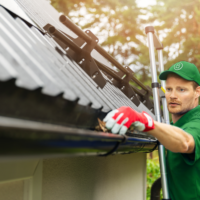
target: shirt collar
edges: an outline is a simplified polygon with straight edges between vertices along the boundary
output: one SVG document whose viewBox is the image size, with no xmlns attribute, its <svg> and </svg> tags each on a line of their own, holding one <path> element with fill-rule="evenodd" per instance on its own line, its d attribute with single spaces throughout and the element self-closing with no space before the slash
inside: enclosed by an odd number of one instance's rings
<svg viewBox="0 0 200 200">
<path fill-rule="evenodd" d="M 199 113 L 200 115 L 200 107 L 198 104 L 198 106 L 192 109 L 186 113 L 175 123 L 171 122 L 171 126 L 172 125 L 179 127 L 180 127 L 184 124 L 191 120 L 194 116 L 199 116 L 195 114 Z"/>
</svg>

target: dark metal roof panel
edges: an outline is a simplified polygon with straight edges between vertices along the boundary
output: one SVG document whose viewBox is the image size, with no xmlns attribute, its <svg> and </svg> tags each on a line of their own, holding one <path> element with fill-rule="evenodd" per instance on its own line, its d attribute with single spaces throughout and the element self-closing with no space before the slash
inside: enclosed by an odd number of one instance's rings
<svg viewBox="0 0 200 200">
<path fill-rule="evenodd" d="M 44 30 L 43 28 L 46 24 L 51 23 L 52 25 L 69 34 L 73 37 L 76 37 L 76 34 L 75 34 L 69 29 L 59 22 L 59 13 L 49 4 L 51 3 L 45 0 L 16 0 L 21 7 L 34 22 L 39 25 L 42 30 Z"/>
<path fill-rule="evenodd" d="M 8 62 L 6 58 L 3 56 L 2 52 L 3 48 L 1 46 L 0 49 L 0 61 L 1 59 L 0 66 L 0 80 L 5 81 L 10 80 L 8 79 L 16 78 L 18 75 L 17 71 L 14 69 L 10 62 Z M 0 40 L 1 42 L 1 38 Z"/>
<path fill-rule="evenodd" d="M 0 12 L 1 12 L 0 16 L 2 32 L 2 37 L 3 35 L 5 41 L 9 41 L 12 46 L 19 55 L 26 63 L 35 72 L 37 76 L 41 78 L 44 83 L 44 86 L 42 90 L 45 94 L 55 96 L 62 93 L 66 91 L 65 97 L 66 95 L 69 100 L 75 100 L 78 96 L 80 105 L 88 105 L 91 103 L 95 109 L 99 109 L 103 106 L 91 95 L 89 93 L 83 86 L 80 82 L 76 80 L 74 76 L 68 72 L 68 73 L 63 74 L 59 68 L 55 66 L 59 63 L 52 63 L 54 56 L 49 57 L 44 48 L 36 42 L 34 44 L 33 40 L 30 40 L 27 35 L 28 33 L 26 29 L 21 27 L 19 21 L 15 21 L 3 8 L 0 8 Z M 68 95 L 71 88 L 71 96 Z M 60 65 L 61 68 L 61 62 Z"/>
<path fill-rule="evenodd" d="M 65 55 L 64 54 L 62 58 L 57 52 L 53 52 L 56 53 L 53 55 L 58 55 L 59 62 L 63 63 L 62 64 L 61 70 L 66 71 L 64 70 L 68 70 L 71 71 L 76 78 L 81 82 L 81 84 L 85 85 L 85 89 L 89 88 L 88 89 L 90 93 L 91 94 L 95 96 L 98 95 L 97 97 L 99 101 L 101 101 L 104 106 L 103 109 L 106 113 L 107 112 L 112 109 L 115 109 L 117 105 L 113 103 L 112 99 L 110 95 L 105 95 L 107 94 L 100 89 L 102 88 L 98 88 L 97 84 L 92 80 L 91 79 L 82 68 L 79 67 L 77 63 L 72 60 Z M 42 40 L 43 39 L 41 34 L 33 27 L 31 28 L 34 29 L 34 33 Z M 46 41 L 42 41 L 47 45 L 51 45 L 49 43 L 50 43 L 55 47 L 53 48 L 58 47 L 58 44 L 54 44 L 56 43 L 52 41 L 48 43 L 46 43 Z M 50 37 L 49 39 L 46 35 L 46 37 L 48 41 L 52 39 Z M 70 65 L 70 67 L 67 66 Z M 63 67 L 64 66 L 66 67 Z M 87 86 L 89 87 L 86 87 Z"/>
<path fill-rule="evenodd" d="M 59 56 L 57 52 L 54 51 L 52 56 L 54 55 L 54 62 L 64 74 L 74 81 L 75 84 L 79 84 L 79 85 L 87 96 L 93 100 L 93 97 L 97 99 L 103 106 L 103 110 L 104 112 L 108 112 L 109 110 L 114 109 L 114 107 L 110 102 L 105 100 L 102 93 L 97 89 L 97 86 L 95 82 L 91 80 L 91 78 L 86 74 L 84 70 L 77 65 L 77 63 L 72 60 L 69 59 L 66 55 L 62 57 Z M 36 33 L 38 37 L 42 37 L 40 33 L 35 29 L 35 33 Z M 31 31 L 30 34 L 32 33 Z M 50 47 L 49 50 L 51 49 Z"/>
<path fill-rule="evenodd" d="M 76 62 L 70 59 L 58 44 L 47 35 L 44 36 L 33 27 L 31 29 L 18 18 L 15 20 L 2 8 L 0 8 L 1 14 L 0 13 L 1 19 L 2 36 L 6 42 L 8 42 L 11 48 L 15 49 L 18 55 L 17 56 L 23 62 L 23 66 L 29 66 L 29 68 L 24 68 L 38 83 L 38 87 L 42 87 L 42 93 L 54 96 L 63 93 L 63 97 L 69 100 L 74 101 L 78 99 L 78 103 L 85 106 L 91 104 L 92 108 L 98 109 L 102 108 L 102 111 L 106 112 L 124 105 L 129 106 L 138 111 L 141 111 L 141 106 L 147 112 L 152 114 L 143 104 L 139 107 L 133 104 L 133 102 L 117 88 L 110 83 L 108 78 L 103 74 L 104 78 L 107 80 L 107 84 L 103 89 L 99 88 L 95 82 L 88 76 Z M 50 18 L 45 15 L 39 10 L 37 15 L 33 15 L 39 20 L 43 20 L 46 24 Z M 35 4 L 31 9 L 30 5 L 20 0 L 21 4 L 25 10 L 29 10 L 30 12 L 36 9 Z M 17 80 L 16 82 L 20 82 L 21 87 L 30 87 L 30 82 Z M 59 49 L 63 53 L 62 57 L 55 49 L 55 48 Z M 64 25 L 58 22 L 59 27 Z M 19 78 L 24 79 L 24 74 Z M 9 75 L 5 73 L 5 77 Z"/>
<path fill-rule="evenodd" d="M 5 62 L 1 62 L 4 68 L 7 68 L 7 65 L 5 64 L 9 63 L 11 66 L 15 66 L 14 70 L 15 70 L 18 72 L 16 84 L 17 86 L 26 88 L 32 90 L 39 88 L 43 86 L 43 83 L 39 77 L 37 77 L 33 70 L 30 69 L 24 61 L 13 48 L 12 44 L 11 44 L 10 40 L 6 41 L 4 37 L 5 33 L 2 32 L 4 31 L 1 31 L 0 40 L 0 50 L 1 54 L 4 58 L 7 61 Z M 11 75 L 10 78 L 13 78 L 12 74 L 9 75 Z M 1 23 L 0 26 L 0 30 L 2 30 L 1 28 Z"/>
<path fill-rule="evenodd" d="M 93 132 L 89 132 L 88 130 L 72 129 L 66 127 L 67 126 L 76 127 L 83 129 L 94 129 L 97 123 L 97 118 L 103 119 L 108 111 L 123 106 L 129 106 L 138 111 L 145 111 L 154 116 L 141 102 L 138 107 L 118 88 L 112 84 L 106 74 L 102 74 L 107 82 L 104 88 L 100 88 L 97 84 L 62 48 L 48 33 L 42 32 L 29 24 L 28 25 L 18 17 L 13 18 L 5 9 L 0 6 L 0 88 L 6 88 L 1 94 L 0 114 L 1 122 L 9 123 L 9 126 L 0 125 L 0 135 L 1 141 L 6 141 L 9 146 L 12 142 L 12 138 L 20 142 L 23 147 L 20 153 L 22 156 L 27 144 L 33 145 L 28 155 L 35 153 L 34 147 L 39 147 L 46 151 L 57 152 L 58 147 L 64 148 L 64 152 L 60 151 L 61 154 L 70 153 L 65 150 L 82 153 L 87 151 L 98 153 L 110 150 L 123 136 Z M 31 1 L 27 0 L 17 0 L 26 12 L 41 28 L 51 20 L 52 24 L 63 29 L 69 34 L 70 30 L 58 21 L 58 13 L 50 6 L 43 13 L 41 7 L 48 2 L 35 0 Z M 120 146 L 119 150 L 124 152 L 132 150 L 136 152 L 152 151 L 156 144 L 156 140 L 152 139 L 145 133 L 134 133 L 134 138 L 128 138 L 128 142 Z M 37 123 L 36 121 L 66 126 L 65 128 L 57 126 L 58 130 L 54 132 L 54 125 Z M 3 144 L 2 150 L 6 149 L 9 154 L 9 149 Z M 21 121 L 18 119 L 28 119 L 33 121 Z M 37 135 L 37 141 L 30 138 Z M 42 129 L 36 131 L 37 127 L 41 126 Z M 49 140 L 44 139 L 43 137 L 49 136 Z M 49 8 L 54 14 L 49 14 Z M 26 136 L 25 131 L 31 133 Z M 29 143 L 24 144 L 24 139 Z M 35 129 L 31 127 L 36 124 Z M 142 137 L 147 139 L 136 139 Z M 25 128 L 23 123 L 27 123 Z M 45 131 L 45 135 L 40 134 Z M 81 145 L 86 145 L 83 149 Z M 79 149 L 75 148 L 77 144 Z M 3 118 L 6 116 L 10 118 Z M 49 152 L 39 151 L 45 153 Z M 6 103 L 9 105 L 7 108 Z M 22 139 L 25 135 L 26 138 Z"/>
<path fill-rule="evenodd" d="M 56 9 L 55 11 L 55 8 L 51 6 L 49 2 L 45 0 L 16 0 L 23 9 L 29 16 L 34 21 L 38 24 L 43 31 L 44 31 L 43 27 L 48 23 L 50 23 L 57 28 L 70 35 L 71 37 L 76 38 L 77 36 L 76 34 L 67 27 L 65 26 L 58 20 L 60 15 Z M 113 68 L 109 61 L 108 61 L 95 50 L 92 51 L 92 56 L 100 62 L 104 64 L 113 69 Z"/>
</svg>

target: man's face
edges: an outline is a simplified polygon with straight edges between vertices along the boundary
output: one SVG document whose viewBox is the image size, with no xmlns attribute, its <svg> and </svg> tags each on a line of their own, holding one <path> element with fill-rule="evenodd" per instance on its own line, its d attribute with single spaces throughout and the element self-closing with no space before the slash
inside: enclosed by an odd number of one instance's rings
<svg viewBox="0 0 200 200">
<path fill-rule="evenodd" d="M 193 83 L 190 81 L 185 80 L 178 76 L 171 74 L 169 74 L 166 81 L 166 92 L 165 94 L 167 102 L 168 109 L 170 113 L 174 114 L 181 115 L 192 109 L 196 106 L 195 98 L 199 98 L 197 96 L 197 94 L 193 87 Z"/>
</svg>

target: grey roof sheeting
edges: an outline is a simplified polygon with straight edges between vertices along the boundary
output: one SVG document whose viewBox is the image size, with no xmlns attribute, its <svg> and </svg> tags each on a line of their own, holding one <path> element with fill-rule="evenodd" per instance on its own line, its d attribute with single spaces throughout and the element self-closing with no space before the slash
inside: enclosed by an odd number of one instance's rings
<svg viewBox="0 0 200 200">
<path fill-rule="evenodd" d="M 53 96 L 63 93 L 63 97 L 71 101 L 78 99 L 78 103 L 85 106 L 91 104 L 91 108 L 98 109 L 102 108 L 102 111 L 107 112 L 118 107 L 126 105 L 131 107 L 139 111 L 142 111 L 136 106 L 117 88 L 116 88 L 108 82 L 103 89 L 98 88 L 95 82 L 79 67 L 77 63 L 70 59 L 67 55 L 61 56 L 55 49 L 55 47 L 60 48 L 58 44 L 56 43 L 48 36 L 44 37 L 37 29 L 33 27 L 30 29 L 21 19 L 17 18 L 16 20 L 7 12 L 1 7 L 0 19 L 1 23 L 0 27 L 2 40 L 2 52 L 7 59 L 11 61 L 14 58 L 7 58 L 10 56 L 14 57 L 16 62 L 19 63 L 19 70 L 17 78 L 16 85 L 20 87 L 24 87 L 28 89 L 34 89 L 42 87 L 42 93 Z M 141 105 L 142 109 L 151 114 L 147 108 L 143 105 Z M 16 72 L 15 77 L 11 76 L 12 78 L 16 78 Z M 15 69 L 11 70 L 15 72 Z"/>
<path fill-rule="evenodd" d="M 0 0 L 0 5 L 4 5 L 3 6 L 11 11 L 23 19 L 24 19 L 28 22 L 33 25 L 36 25 L 26 14 L 21 8 L 15 0 Z"/>
<path fill-rule="evenodd" d="M 13 18 L 12 14 L 0 6 L 0 82 L 5 83 L 13 79 L 17 88 L 21 88 L 27 91 L 39 91 L 45 95 L 56 99 L 61 97 L 68 102 L 72 102 L 75 109 L 76 109 L 76 103 L 81 106 L 79 110 L 83 110 L 87 113 L 89 108 L 93 109 L 95 116 L 105 116 L 106 113 L 121 106 L 129 106 L 140 112 L 145 111 L 151 115 L 154 119 L 154 115 L 141 101 L 139 106 L 137 106 L 118 88 L 111 83 L 106 74 L 102 73 L 104 78 L 107 82 L 104 88 L 100 88 L 91 78 L 60 46 L 43 28 L 46 24 L 50 22 L 55 26 L 66 32 L 72 36 L 76 35 L 58 21 L 59 13 L 51 6 L 47 2 L 42 0 L 38 1 L 37 0 L 31 1 L 17 0 L 22 9 L 26 11 L 27 15 L 38 25 L 42 32 L 37 29 L 36 27 L 26 23 L 20 18 L 16 16 Z M 77 128 L 81 117 L 77 108 L 76 112 L 69 112 L 69 117 L 74 113 L 75 121 L 77 124 Z M 65 119 L 62 113 L 59 118 L 63 120 L 61 124 L 63 124 Z M 41 5 L 45 5 L 46 9 L 44 12 Z M 103 64 L 108 63 L 106 60 L 101 60 Z M 97 120 L 94 118 L 92 124 L 95 124 Z M 85 125 L 86 128 L 90 128 L 90 126 Z M 56 123 L 60 120 L 54 122 Z"/>
<path fill-rule="evenodd" d="M 40 0 L 33 0 L 35 1 L 29 0 L 17 0 L 20 6 L 24 9 L 31 19 L 33 19 L 39 26 L 43 31 L 46 31 L 42 28 L 47 24 L 50 23 L 54 26 L 58 28 L 60 30 L 68 34 L 72 37 L 78 37 L 72 31 L 61 23 L 59 22 L 59 18 L 60 14 L 50 5 L 48 1 Z M 142 111 L 146 111 L 148 113 L 154 118 L 154 116 L 150 110 L 141 102 L 139 106 L 138 107 L 133 104 L 119 89 L 108 83 L 106 87 L 102 89 L 103 95 L 103 98 L 107 97 L 106 101 L 111 103 L 115 102 L 114 104 L 114 108 L 112 106 L 112 109 L 120 107 L 121 106 L 125 106 L 123 105 L 129 106 L 136 110 L 140 112 Z M 97 59 L 100 63 L 101 62 L 109 67 L 109 62 L 104 59 L 100 56 L 101 61 L 99 59 L 99 55 L 93 58 Z M 54 43 L 55 45 L 54 47 L 59 45 Z M 95 55 L 99 53 L 95 52 Z M 120 96 L 120 100 L 118 96 L 119 94 Z M 79 66 L 78 68 L 82 70 Z M 85 72 L 86 76 L 88 75 Z M 114 93 L 118 95 L 112 94 Z M 91 80 L 91 78 L 88 79 Z M 49 37 L 48 40 L 50 39 Z M 51 41 L 52 43 L 52 38 Z"/>
<path fill-rule="evenodd" d="M 61 93 L 64 93 L 63 97 L 69 100 L 73 101 L 80 97 L 79 103 L 86 106 L 92 103 L 92 107 L 96 109 L 103 107 L 99 102 L 99 101 L 89 94 L 87 90 L 89 87 L 83 88 L 79 81 L 74 81 L 74 76 L 68 72 L 66 74 L 62 73 L 58 66 L 55 66 L 59 63 L 53 63 L 53 58 L 51 61 L 50 59 L 55 56 L 46 54 L 47 47 L 43 47 L 35 39 L 35 43 L 26 36 L 31 33 L 25 29 L 21 30 L 20 23 L 24 23 L 20 19 L 14 20 L 2 7 L 0 10 L 0 25 L 1 37 L 3 41 L 1 42 L 3 48 L 2 52 L 5 58 L 4 52 L 8 52 L 8 54 L 12 55 L 18 62 L 22 63 L 24 67 L 23 69 L 26 70 L 26 74 L 21 76 L 24 78 L 29 74 L 29 78 L 25 80 L 19 78 L 19 82 L 18 86 L 27 88 L 28 89 L 34 89 L 38 87 L 43 87 L 42 91 L 43 93 L 51 96 L 55 96 Z M 69 64 L 65 63 L 65 69 Z M 35 83 L 35 87 L 32 86 L 33 81 Z M 62 64 L 60 62 L 60 67 Z M 69 75 L 68 77 L 65 75 Z M 13 78 L 12 76 L 9 78 Z M 107 111 L 111 109 L 109 108 Z"/>
</svg>

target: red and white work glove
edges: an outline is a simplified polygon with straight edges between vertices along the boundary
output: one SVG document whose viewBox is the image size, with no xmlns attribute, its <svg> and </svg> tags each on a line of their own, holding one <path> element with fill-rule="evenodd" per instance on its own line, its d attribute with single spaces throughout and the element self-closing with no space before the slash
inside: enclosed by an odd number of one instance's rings
<svg viewBox="0 0 200 200">
<path fill-rule="evenodd" d="M 130 126 L 133 125 L 136 130 L 146 132 L 144 131 L 148 131 L 154 129 L 154 122 L 151 116 L 145 112 L 139 113 L 129 107 L 126 107 L 124 106 L 112 111 L 108 113 L 106 117 L 102 120 L 105 122 L 106 122 L 106 128 L 110 130 L 111 128 L 111 132 L 115 134 L 119 133 L 120 134 L 125 134 Z"/>
</svg>

